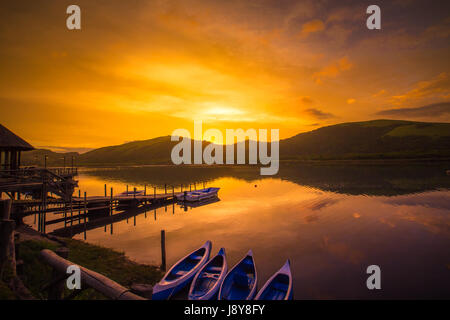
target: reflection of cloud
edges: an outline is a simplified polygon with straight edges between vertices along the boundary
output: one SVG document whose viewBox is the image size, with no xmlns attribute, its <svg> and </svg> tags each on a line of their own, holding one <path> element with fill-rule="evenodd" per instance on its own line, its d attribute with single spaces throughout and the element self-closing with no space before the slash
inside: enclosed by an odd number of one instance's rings
<svg viewBox="0 0 450 320">
<path fill-rule="evenodd" d="M 364 258 L 364 254 L 360 251 L 350 247 L 346 244 L 342 242 L 336 242 L 330 241 L 330 237 L 324 235 L 322 242 L 321 247 L 330 253 L 348 262 L 355 264 L 360 264 Z"/>
<path fill-rule="evenodd" d="M 307 204 L 305 207 L 312 210 L 320 210 L 326 207 L 328 207 L 335 204 L 340 201 L 339 199 L 327 198 L 323 199 L 316 200 L 316 199 L 311 203 Z"/>
<path fill-rule="evenodd" d="M 430 192 L 430 193 L 399 196 L 387 199 L 384 203 L 397 206 L 410 206 L 412 207 L 423 206 L 421 207 L 440 209 L 450 210 L 450 198 L 447 193 L 435 192 Z"/>
<path fill-rule="evenodd" d="M 408 210 L 400 212 L 400 217 L 405 220 L 417 223 L 425 227 L 426 229 L 435 234 L 442 234 L 450 237 L 450 222 L 448 218 L 448 213 L 446 212 L 441 214 L 437 213 L 433 213 L 422 211 L 415 212 L 411 210 Z"/>
<path fill-rule="evenodd" d="M 414 222 L 423 226 L 432 233 L 450 236 L 450 221 L 448 218 L 448 212 L 450 209 L 450 198 L 447 191 L 437 191 L 423 194 L 419 194 L 403 196 L 398 196 L 394 198 L 383 201 L 388 204 L 400 207 L 396 212 L 396 217 L 402 219 L 409 221 Z M 392 222 L 380 219 L 381 222 L 391 225 Z"/>
<path fill-rule="evenodd" d="M 450 102 L 443 102 L 441 103 L 437 103 L 423 106 L 414 108 L 390 109 L 381 111 L 376 114 L 379 115 L 388 116 L 409 117 L 413 117 L 411 118 L 420 117 L 428 117 L 445 115 L 450 114 Z"/>
<path fill-rule="evenodd" d="M 382 217 L 382 218 L 379 219 L 380 222 L 387 225 L 392 228 L 395 228 L 396 227 L 395 223 L 394 223 L 391 221 Z"/>
<path fill-rule="evenodd" d="M 356 219 L 360 218 L 362 216 L 358 213 L 353 213 L 353 217 Z"/>
<path fill-rule="evenodd" d="M 313 108 L 308 108 L 310 109 L 305 109 L 304 112 L 316 119 L 326 119 L 335 118 L 335 115 L 334 115 L 330 113 L 322 112 L 321 110 Z"/>
<path fill-rule="evenodd" d="M 314 222 L 319 220 L 319 216 L 317 215 L 309 215 L 304 218 L 307 223 L 309 223 Z"/>
</svg>

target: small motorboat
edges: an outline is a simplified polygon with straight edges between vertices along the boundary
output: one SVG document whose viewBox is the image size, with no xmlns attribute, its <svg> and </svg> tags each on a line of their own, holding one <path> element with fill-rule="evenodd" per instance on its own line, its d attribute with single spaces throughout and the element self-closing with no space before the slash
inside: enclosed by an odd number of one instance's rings
<svg viewBox="0 0 450 320">
<path fill-rule="evenodd" d="M 209 259 L 211 248 L 211 241 L 207 241 L 203 246 L 184 257 L 174 264 L 164 276 L 159 283 L 156 284 L 153 288 L 152 300 L 166 300 L 185 287 L 189 284 L 197 273 Z"/>
<path fill-rule="evenodd" d="M 274 274 L 264 285 L 255 298 L 255 300 L 292 300 L 293 296 L 293 281 L 291 272 L 290 267 L 290 262 L 291 261 L 287 260 L 283 267 Z"/>
<path fill-rule="evenodd" d="M 257 274 L 252 251 L 251 249 L 244 258 L 234 266 L 226 276 L 220 288 L 218 299 L 221 300 L 252 300 L 256 294 L 257 286 Z"/>
<path fill-rule="evenodd" d="M 127 191 L 117 194 L 117 196 L 129 196 L 138 195 L 142 195 L 144 194 L 144 190 L 135 190 L 137 191 L 131 190 L 133 191 Z"/>
<path fill-rule="evenodd" d="M 211 187 L 209 188 L 192 191 L 182 193 L 184 194 L 179 194 L 176 196 L 177 200 L 182 201 L 199 201 L 210 198 L 215 197 L 217 197 L 217 194 L 220 189 L 221 188 L 215 188 Z"/>
<path fill-rule="evenodd" d="M 225 252 L 225 248 L 221 248 L 216 256 L 206 263 L 195 276 L 191 285 L 188 298 L 191 300 L 211 300 L 217 297 L 220 287 L 227 273 L 227 264 Z"/>
</svg>

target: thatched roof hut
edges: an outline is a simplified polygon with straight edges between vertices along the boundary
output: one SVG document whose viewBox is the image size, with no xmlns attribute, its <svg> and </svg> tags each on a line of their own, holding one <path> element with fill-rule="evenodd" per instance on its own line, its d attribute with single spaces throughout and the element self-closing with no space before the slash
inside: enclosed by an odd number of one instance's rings
<svg viewBox="0 0 450 320">
<path fill-rule="evenodd" d="M 18 169 L 20 165 L 20 159 L 21 151 L 33 150 L 34 148 L 27 142 L 18 136 L 2 125 L 0 123 L 0 168 L 8 170 L 8 169 L 13 170 Z"/>
</svg>

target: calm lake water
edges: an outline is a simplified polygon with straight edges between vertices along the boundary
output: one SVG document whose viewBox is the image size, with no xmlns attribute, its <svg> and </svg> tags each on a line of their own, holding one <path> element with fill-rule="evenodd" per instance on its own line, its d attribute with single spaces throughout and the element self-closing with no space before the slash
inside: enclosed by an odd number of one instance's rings
<svg viewBox="0 0 450 320">
<path fill-rule="evenodd" d="M 171 266 L 176 261 L 208 240 L 213 242 L 213 255 L 224 246 L 230 267 L 242 258 L 249 249 L 253 250 L 259 278 L 259 287 L 290 258 L 294 279 L 294 299 L 363 298 L 450 298 L 450 177 L 445 173 L 450 167 L 447 163 L 424 166 L 415 165 L 367 166 L 343 166 L 303 165 L 289 163 L 281 164 L 279 174 L 274 177 L 261 177 L 257 168 L 244 167 L 224 168 L 193 167 L 189 168 L 160 166 L 84 169 L 80 172 L 79 185 L 82 192 L 86 191 L 88 196 L 104 194 L 104 183 L 116 193 L 125 191 L 126 185 L 140 189 L 146 184 L 150 193 L 154 186 L 163 193 L 164 184 L 173 185 L 178 192 L 181 185 L 196 182 L 198 187 L 205 181 L 207 186 L 220 187 L 219 195 L 220 201 L 187 210 L 178 204 L 147 211 L 143 210 L 128 219 L 73 235 L 78 239 L 122 251 L 133 260 L 149 264 L 161 264 L 160 231 L 166 230 L 167 265 Z M 381 267 L 381 290 L 369 291 L 366 286 L 366 267 L 374 264 Z M 47 226 L 47 232 L 64 227 L 63 223 Z M 33 218 L 29 217 L 28 223 L 33 224 Z"/>
</svg>

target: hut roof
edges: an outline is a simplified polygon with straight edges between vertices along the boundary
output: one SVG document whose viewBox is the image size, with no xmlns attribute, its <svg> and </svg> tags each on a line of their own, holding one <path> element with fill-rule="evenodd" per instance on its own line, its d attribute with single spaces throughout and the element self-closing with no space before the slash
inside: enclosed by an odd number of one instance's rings
<svg viewBox="0 0 450 320">
<path fill-rule="evenodd" d="M 13 149 L 25 151 L 26 150 L 33 150 L 34 148 L 28 143 L 18 136 L 2 125 L 0 123 L 0 149 Z"/>
</svg>

